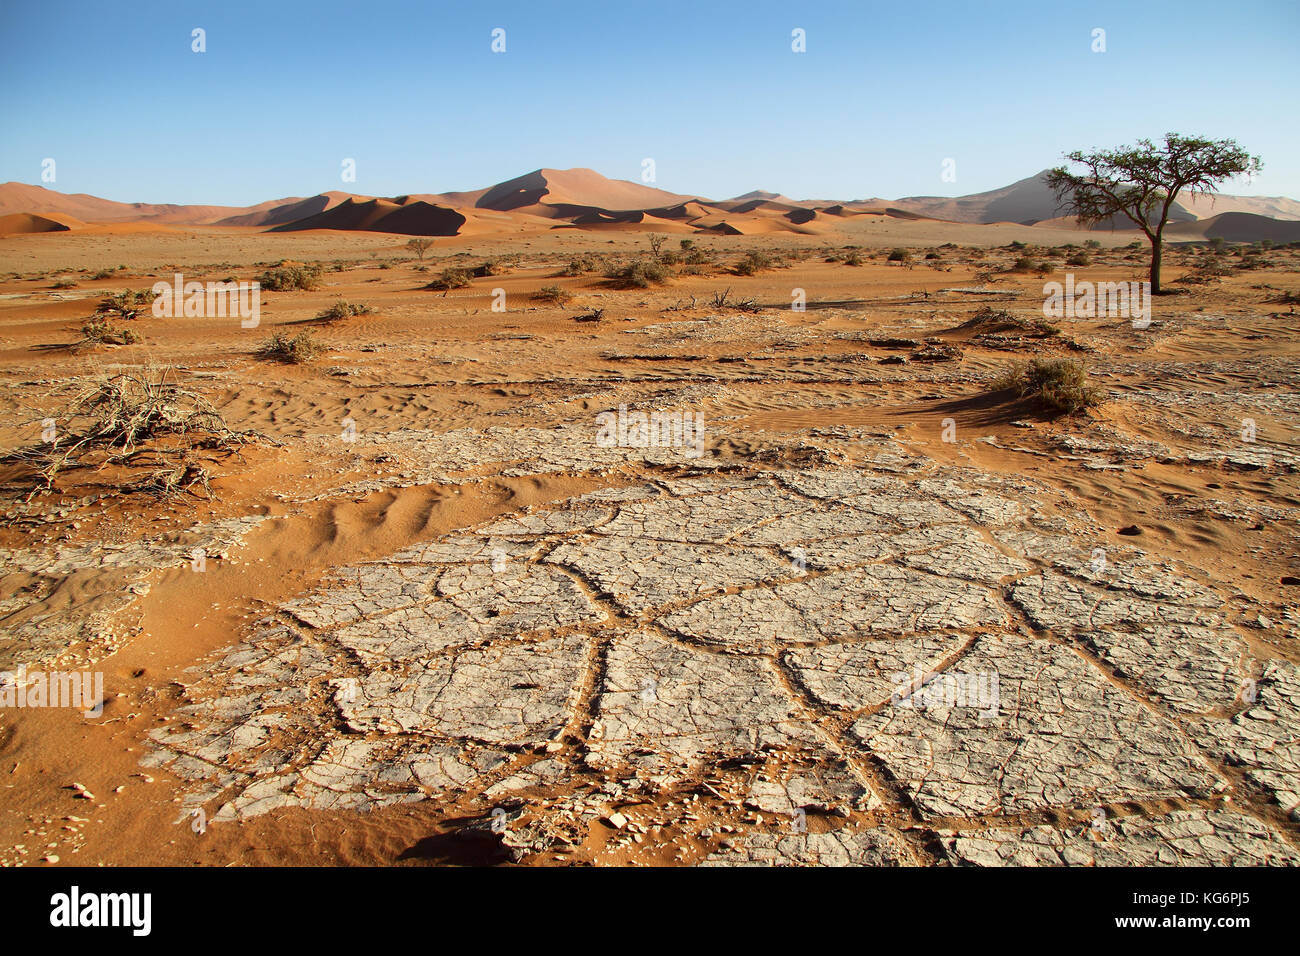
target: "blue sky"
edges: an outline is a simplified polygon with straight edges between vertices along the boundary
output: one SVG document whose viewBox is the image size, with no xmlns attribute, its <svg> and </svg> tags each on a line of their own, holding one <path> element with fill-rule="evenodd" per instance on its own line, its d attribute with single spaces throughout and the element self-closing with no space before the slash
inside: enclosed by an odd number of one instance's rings
<svg viewBox="0 0 1300 956">
<path fill-rule="evenodd" d="M 803 199 L 962 195 L 1001 186 L 1058 162 L 1067 149 L 1114 145 L 1171 131 L 1233 138 L 1265 161 L 1255 183 L 1233 182 L 1225 192 L 1300 197 L 1300 80 L 1294 49 L 1300 18 L 1297 0 L 1092 2 L 896 0 L 892 2 L 683 2 L 453 3 L 386 0 L 86 2 L 0 0 L 0 179 L 40 184 L 42 159 L 56 159 L 55 189 L 126 201 L 241 204 L 335 189 L 374 195 L 477 189 L 539 167 L 588 166 L 610 177 L 640 180 L 643 158 L 654 159 L 658 187 L 720 199 L 760 187 Z M 207 52 L 191 52 L 191 30 L 205 29 Z M 806 30 L 807 53 L 790 51 L 794 28 Z M 506 53 L 493 54 L 491 30 L 506 30 Z M 343 158 L 356 159 L 356 182 L 340 180 Z M 1106 30 L 1106 52 L 1091 51 L 1097 27 Z M 955 160 L 955 182 L 942 180 L 943 160 Z"/>
</svg>

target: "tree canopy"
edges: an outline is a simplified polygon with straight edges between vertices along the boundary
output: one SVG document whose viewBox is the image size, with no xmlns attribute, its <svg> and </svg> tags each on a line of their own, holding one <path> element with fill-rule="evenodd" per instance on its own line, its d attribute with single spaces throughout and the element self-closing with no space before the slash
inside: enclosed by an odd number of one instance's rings
<svg viewBox="0 0 1300 956">
<path fill-rule="evenodd" d="M 1158 293 L 1162 237 L 1172 205 L 1182 191 L 1194 196 L 1215 192 L 1222 182 L 1237 175 L 1257 173 L 1263 166 L 1260 158 L 1250 155 L 1231 139 L 1212 140 L 1207 138 L 1167 133 L 1162 145 L 1142 138 L 1134 145 L 1111 150 L 1075 151 L 1066 155 L 1067 162 L 1081 168 L 1077 173 L 1064 165 L 1048 171 L 1047 182 L 1064 209 L 1084 225 L 1098 225 L 1122 215 L 1134 223 L 1152 243 L 1151 283 L 1153 292 Z"/>
</svg>

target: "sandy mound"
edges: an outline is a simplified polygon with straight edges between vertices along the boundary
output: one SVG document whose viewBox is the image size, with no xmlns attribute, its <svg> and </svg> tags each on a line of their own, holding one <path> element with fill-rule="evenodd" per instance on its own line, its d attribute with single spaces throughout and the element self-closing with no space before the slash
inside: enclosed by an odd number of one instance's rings
<svg viewBox="0 0 1300 956">
<path fill-rule="evenodd" d="M 1254 197 L 1223 195 L 1194 196 L 1181 196 L 1178 203 L 1200 218 L 1206 219 L 1230 212 L 1250 213 L 1275 219 L 1288 220 L 1300 220 L 1300 202 L 1286 197 Z"/>
<path fill-rule="evenodd" d="M 1172 239 L 1208 239 L 1219 238 L 1233 242 L 1251 242 L 1267 240 L 1277 243 L 1286 243 L 1300 241 L 1300 222 L 1276 219 L 1244 212 L 1227 212 L 1211 218 L 1188 223 L 1174 223 L 1168 227 L 1165 234 Z"/>
<path fill-rule="evenodd" d="M 0 216 L 0 234 L 18 234 L 41 233 L 68 231 L 70 226 L 60 221 L 28 213 L 17 213 Z"/>
</svg>

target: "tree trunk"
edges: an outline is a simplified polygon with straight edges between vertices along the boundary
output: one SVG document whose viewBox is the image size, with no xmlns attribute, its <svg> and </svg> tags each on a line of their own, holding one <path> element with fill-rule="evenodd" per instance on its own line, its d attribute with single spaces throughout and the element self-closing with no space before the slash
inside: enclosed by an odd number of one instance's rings
<svg viewBox="0 0 1300 956">
<path fill-rule="evenodd" d="M 1152 249 L 1150 269 L 1150 275 L 1151 295 L 1161 294 L 1160 275 L 1162 255 L 1162 236 L 1158 233 L 1151 238 Z"/>
</svg>

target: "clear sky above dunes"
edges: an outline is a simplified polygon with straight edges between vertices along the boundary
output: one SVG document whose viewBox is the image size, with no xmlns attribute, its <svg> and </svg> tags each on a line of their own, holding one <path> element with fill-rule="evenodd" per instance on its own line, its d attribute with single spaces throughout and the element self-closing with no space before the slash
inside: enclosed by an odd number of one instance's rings
<svg viewBox="0 0 1300 956">
<path fill-rule="evenodd" d="M 1100 2 L 909 0 L 887 3 L 746 0 L 570 3 L 335 2 L 81 2 L 0 0 L 0 179 L 41 184 L 41 160 L 56 159 L 55 189 L 126 201 L 240 204 L 334 189 L 376 195 L 477 189 L 539 167 L 588 166 L 609 177 L 641 181 L 644 158 L 654 159 L 657 187 L 723 199 L 758 187 L 803 199 L 966 194 L 1005 185 L 1056 163 L 1067 149 L 1114 145 L 1170 131 L 1234 138 L 1266 163 L 1261 178 L 1228 184 L 1227 193 L 1300 196 L 1300 78 L 1295 49 L 1300 13 L 1297 0 Z M 206 30 L 206 53 L 191 52 L 193 28 Z M 790 50 L 794 28 L 806 30 L 806 53 Z M 1106 30 L 1106 53 L 1092 52 L 1094 27 Z M 493 53 L 491 31 L 505 29 L 506 53 Z M 356 182 L 340 179 L 345 158 L 356 160 Z M 943 180 L 944 159 L 954 159 L 955 181 Z"/>
</svg>

